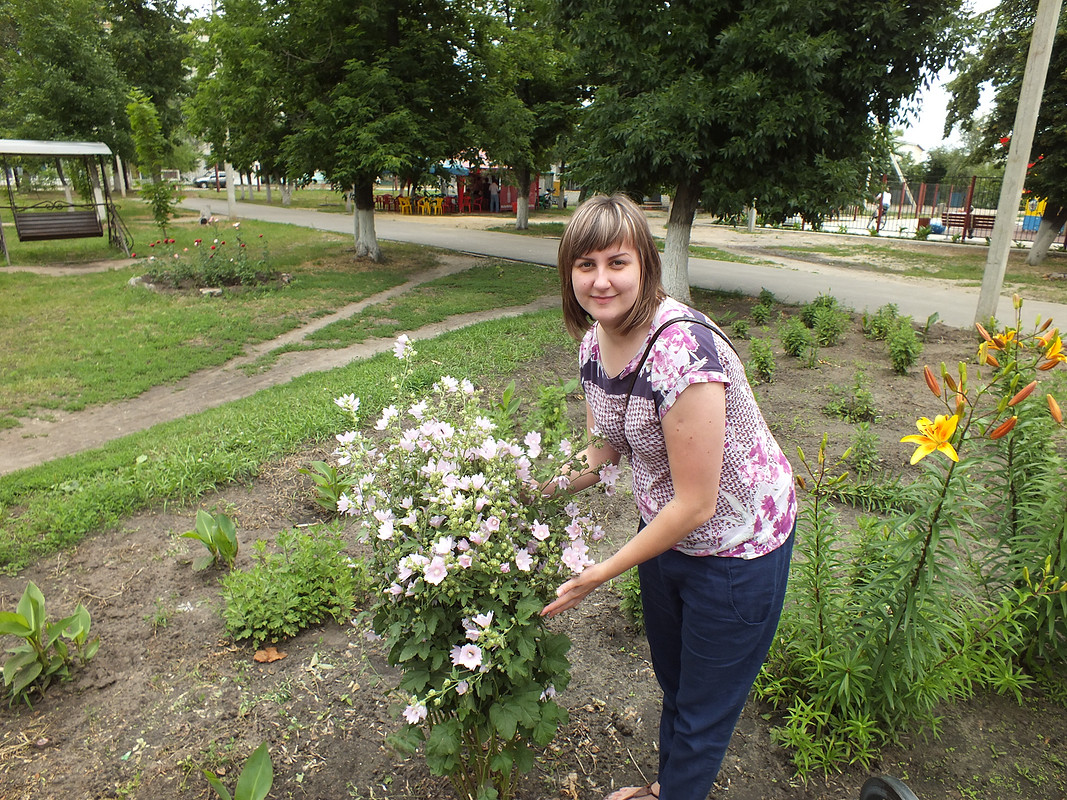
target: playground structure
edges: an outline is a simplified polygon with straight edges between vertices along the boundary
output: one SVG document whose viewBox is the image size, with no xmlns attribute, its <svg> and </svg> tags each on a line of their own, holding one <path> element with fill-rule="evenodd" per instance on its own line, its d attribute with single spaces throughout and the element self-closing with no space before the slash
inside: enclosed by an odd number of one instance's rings
<svg viewBox="0 0 1067 800">
<path fill-rule="evenodd" d="M 11 214 L 18 241 L 31 242 L 77 238 L 103 237 L 106 231 L 110 245 L 130 255 L 130 238 L 114 206 L 104 174 L 105 160 L 110 160 L 112 153 L 107 144 L 96 142 L 72 142 L 0 139 L 0 155 L 6 183 L 8 204 L 0 207 Z M 20 202 L 19 177 L 24 159 L 36 159 L 54 162 L 65 199 L 47 199 L 32 203 Z M 65 176 L 83 169 L 90 198 L 81 202 L 74 201 L 70 183 Z M 11 264 L 7 241 L 0 218 L 0 244 L 7 264 Z"/>
<path fill-rule="evenodd" d="M 984 241 L 991 236 L 999 200 L 1001 179 L 973 177 L 958 183 L 933 183 L 887 180 L 883 184 L 884 190 L 891 194 L 889 209 L 884 212 L 874 196 L 868 202 L 841 208 L 836 214 L 828 215 L 822 222 L 822 231 L 868 235 L 872 234 L 906 238 L 928 238 L 933 241 Z M 1014 242 L 1025 246 L 1035 239 L 1046 201 L 1024 193 L 1011 235 Z M 1062 229 L 1056 239 L 1067 246 L 1067 233 Z M 805 227 L 797 217 L 793 222 Z"/>
</svg>

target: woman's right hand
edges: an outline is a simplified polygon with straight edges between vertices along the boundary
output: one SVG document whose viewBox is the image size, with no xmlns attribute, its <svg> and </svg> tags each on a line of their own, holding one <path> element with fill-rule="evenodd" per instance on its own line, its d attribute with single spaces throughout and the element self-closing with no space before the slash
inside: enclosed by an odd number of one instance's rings
<svg viewBox="0 0 1067 800">
<path fill-rule="evenodd" d="M 540 615 L 550 618 L 575 607 L 589 594 L 605 582 L 605 578 L 600 577 L 602 570 L 601 564 L 593 564 L 585 569 L 582 573 L 562 584 L 556 591 L 557 599 L 544 607 Z"/>
</svg>

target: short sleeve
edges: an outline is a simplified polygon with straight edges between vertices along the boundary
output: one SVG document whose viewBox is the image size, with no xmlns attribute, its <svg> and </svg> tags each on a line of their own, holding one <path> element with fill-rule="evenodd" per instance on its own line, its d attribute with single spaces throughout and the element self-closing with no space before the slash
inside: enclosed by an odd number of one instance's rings
<svg viewBox="0 0 1067 800">
<path fill-rule="evenodd" d="M 671 325 L 662 332 L 654 344 L 648 360 L 650 365 L 650 378 L 660 418 L 668 412 L 684 389 L 696 383 L 717 382 L 729 385 L 730 381 L 722 365 L 718 342 L 713 332 L 702 324 L 680 322 Z"/>
</svg>

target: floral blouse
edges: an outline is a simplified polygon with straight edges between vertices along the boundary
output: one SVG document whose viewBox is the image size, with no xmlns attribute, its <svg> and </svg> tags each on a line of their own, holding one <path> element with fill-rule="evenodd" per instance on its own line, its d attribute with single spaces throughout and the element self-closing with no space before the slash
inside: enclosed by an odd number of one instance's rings
<svg viewBox="0 0 1067 800">
<path fill-rule="evenodd" d="M 633 475 L 633 490 L 641 517 L 649 523 L 674 494 L 661 420 L 687 386 L 704 382 L 721 382 L 726 388 L 726 425 L 722 471 L 714 516 L 683 539 L 673 548 L 689 555 L 755 558 L 774 550 L 790 536 L 797 513 L 791 466 L 769 429 L 755 401 L 740 360 L 729 345 L 705 326 L 681 322 L 669 326 L 660 334 L 634 383 L 628 409 L 625 402 L 632 378 L 653 332 L 668 320 L 681 316 L 706 318 L 699 312 L 668 297 L 657 310 L 642 348 L 618 376 L 607 376 L 601 364 L 596 323 L 583 339 L 580 349 L 580 375 L 598 432 L 619 453 L 629 458 Z"/>
</svg>

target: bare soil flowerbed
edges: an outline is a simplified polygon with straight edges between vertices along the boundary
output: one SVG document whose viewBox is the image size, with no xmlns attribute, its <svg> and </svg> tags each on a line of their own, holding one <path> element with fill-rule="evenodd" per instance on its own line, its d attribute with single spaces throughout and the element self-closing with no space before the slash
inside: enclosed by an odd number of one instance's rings
<svg viewBox="0 0 1067 800">
<path fill-rule="evenodd" d="M 324 520 L 297 468 L 327 452 L 313 448 L 267 467 L 251 485 L 229 488 L 192 506 L 160 509 L 128 518 L 118 530 L 104 531 L 75 549 L 0 580 L 0 608 L 12 610 L 29 579 L 41 586 L 53 617 L 68 614 L 79 601 L 87 604 L 102 642 L 97 658 L 70 683 L 55 685 L 32 707 L 0 708 L 0 798 L 202 798 L 214 796 L 200 770 L 210 767 L 232 786 L 243 760 L 263 741 L 268 741 L 276 774 L 271 798 L 446 798 L 454 795 L 446 781 L 429 775 L 421 758 L 402 758 L 390 749 L 385 737 L 398 726 L 398 709 L 387 694 L 396 677 L 361 623 L 322 626 L 276 646 L 285 658 L 260 664 L 248 644 L 227 640 L 220 614 L 219 572 L 194 573 L 189 565 L 200 545 L 179 536 L 193 527 L 196 508 L 219 509 L 238 519 L 242 548 L 237 567 L 248 567 L 252 541 L 298 525 L 311 536 Z M 521 784 L 519 800 L 600 798 L 613 787 L 654 779 L 658 694 L 643 639 L 619 612 L 615 591 L 606 588 L 554 624 L 573 638 L 571 686 L 562 696 L 571 721 Z M 1062 798 L 1067 796 L 1067 714 L 1062 704 L 1034 689 L 1020 706 L 1010 699 L 984 695 L 942 710 L 940 740 L 918 731 L 901 731 L 900 744 L 886 751 L 876 770 L 905 778 L 920 798 Z M 971 358 L 976 343 L 970 333 L 934 326 L 918 366 L 905 378 L 892 373 L 883 343 L 864 340 L 857 318 L 843 344 L 822 350 L 815 370 L 785 355 L 773 335 L 778 370 L 774 382 L 756 387 L 762 407 L 788 454 L 816 452 L 824 431 L 830 433 L 830 451 L 840 454 L 850 443 L 856 428 L 822 413 L 822 408 L 851 387 L 858 369 L 870 379 L 883 472 L 905 471 L 911 450 L 899 437 L 914 431 L 914 419 L 940 411 L 921 377 L 921 364 Z M 712 797 L 728 800 L 856 798 L 869 772 L 854 770 L 804 784 L 795 779 L 786 754 L 770 741 L 774 712 L 754 701 L 747 707 Z M 520 377 L 530 396 L 539 385 L 570 377 L 576 365 L 573 351 L 548 352 Z M 630 535 L 637 519 L 627 498 L 595 501 L 606 517 L 606 549 Z M 732 315 L 745 316 L 753 301 L 729 298 L 709 309 L 727 328 Z"/>
</svg>

